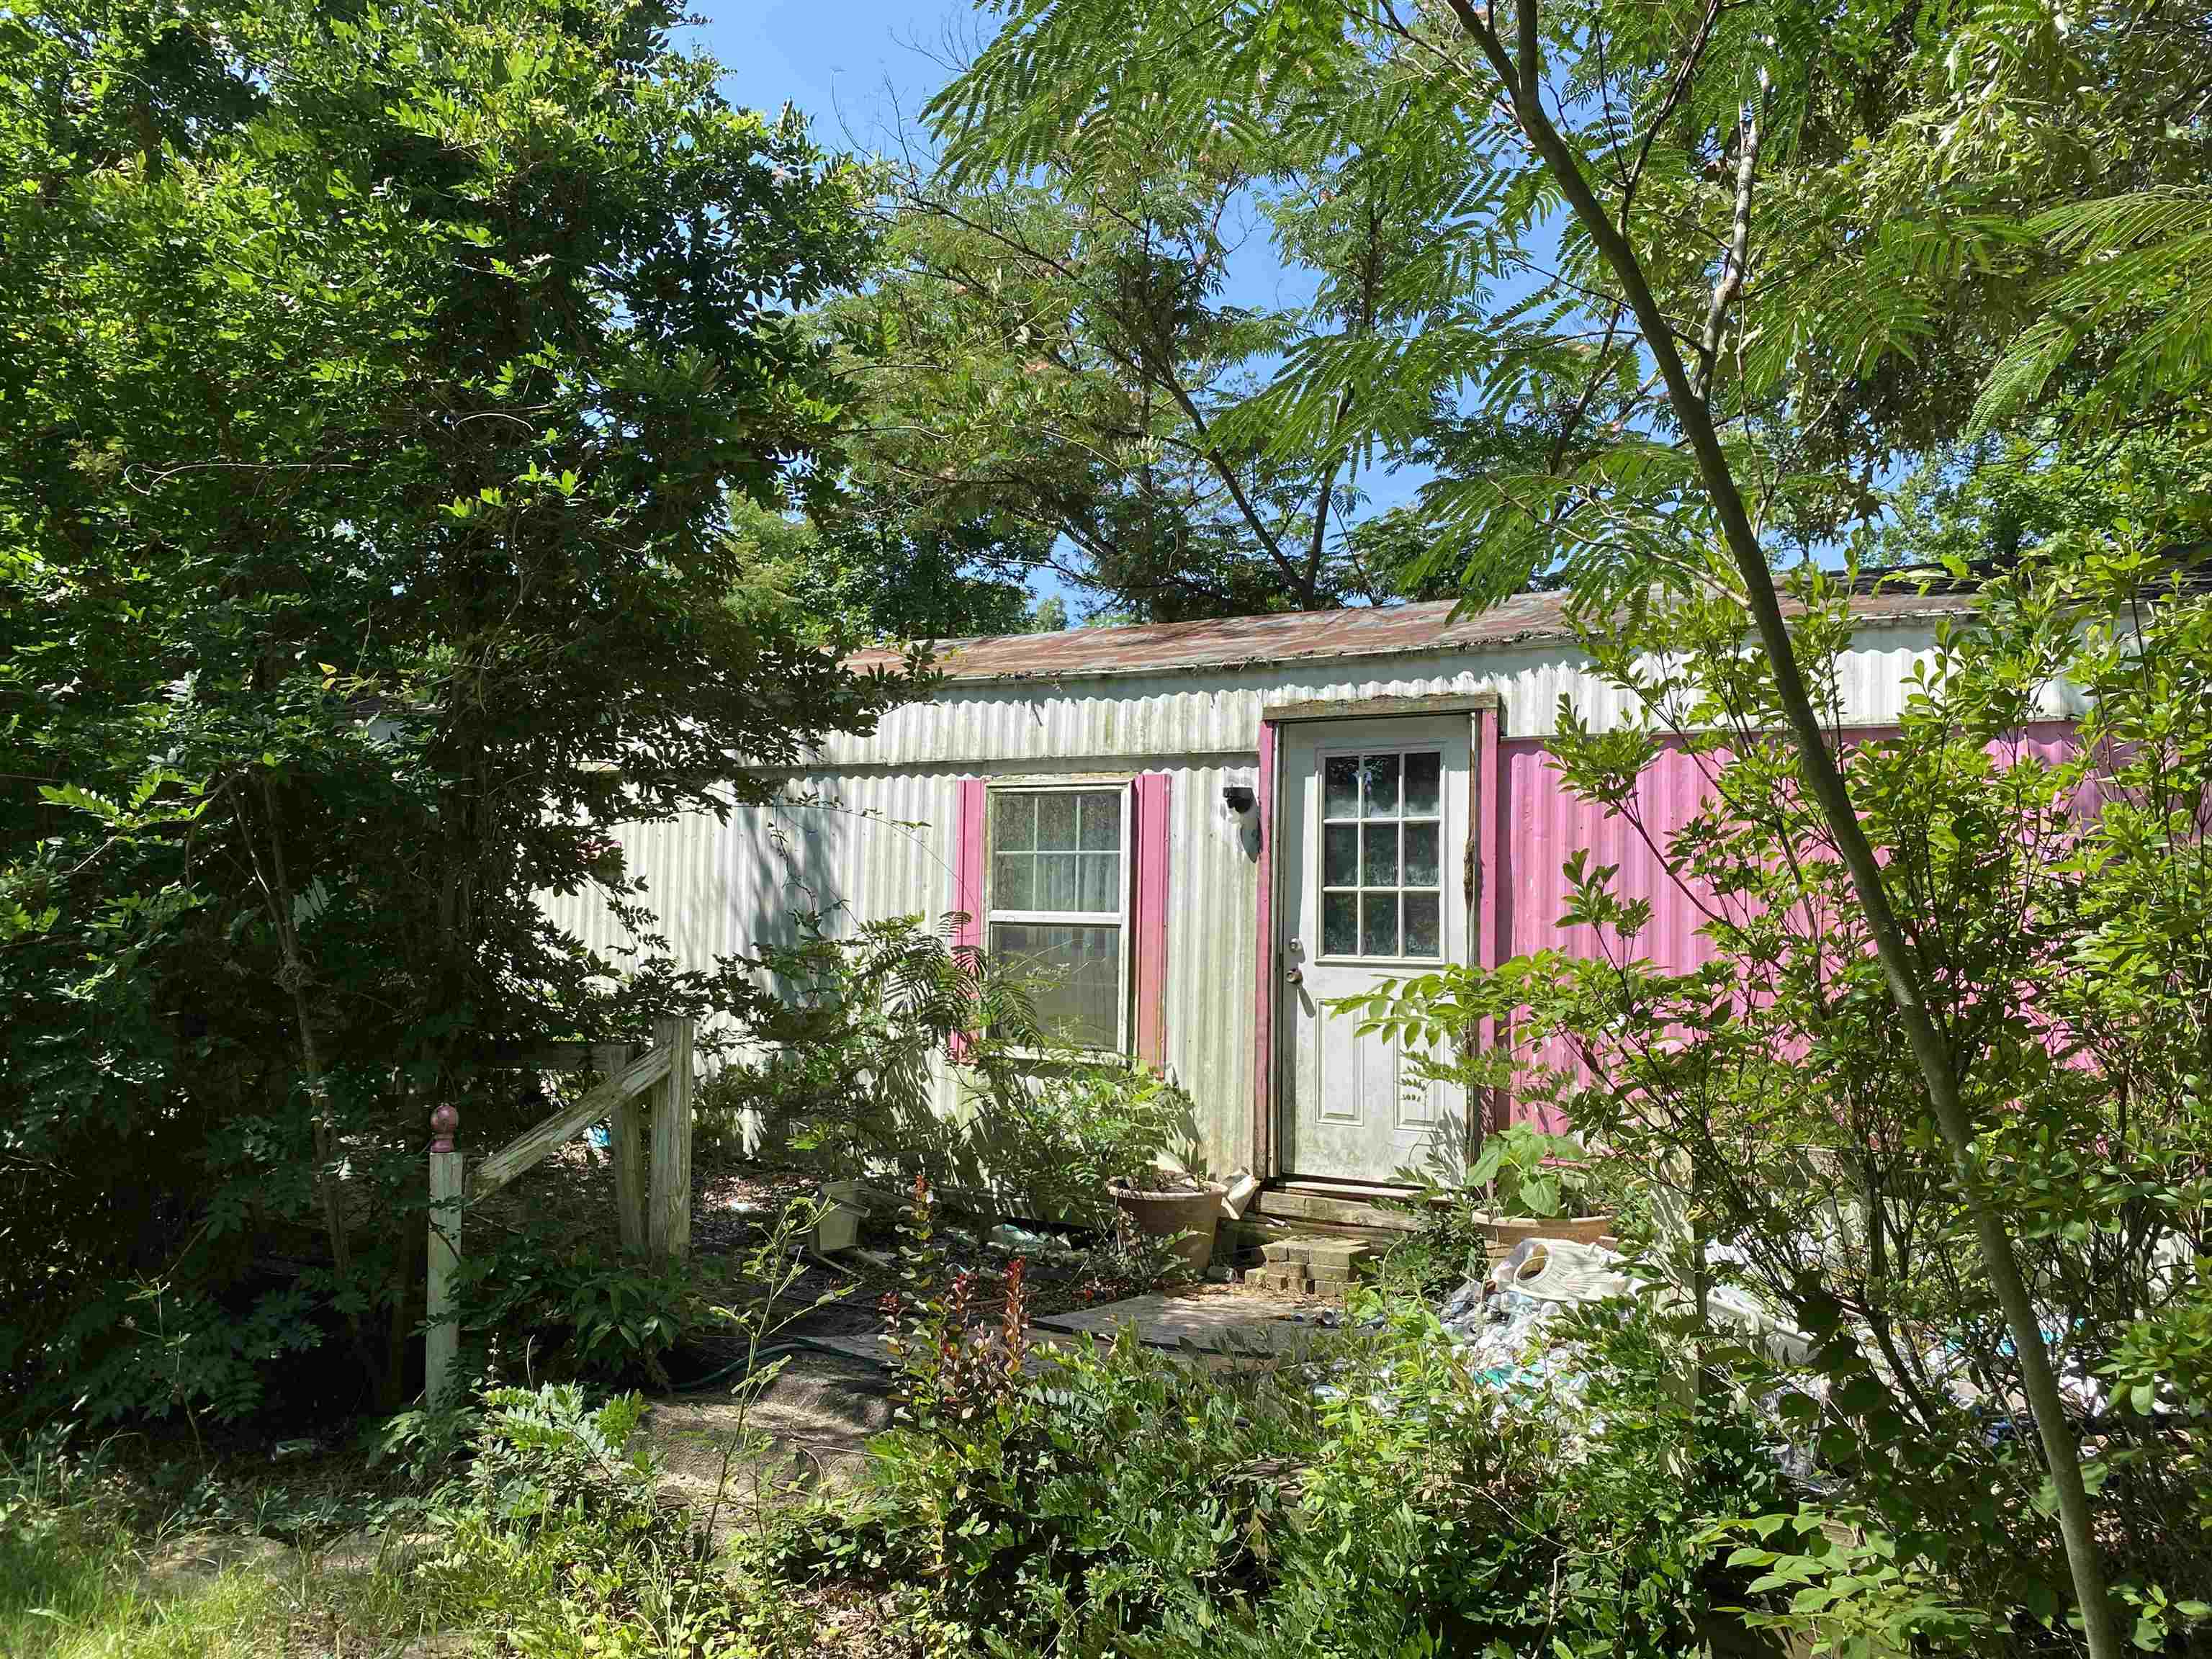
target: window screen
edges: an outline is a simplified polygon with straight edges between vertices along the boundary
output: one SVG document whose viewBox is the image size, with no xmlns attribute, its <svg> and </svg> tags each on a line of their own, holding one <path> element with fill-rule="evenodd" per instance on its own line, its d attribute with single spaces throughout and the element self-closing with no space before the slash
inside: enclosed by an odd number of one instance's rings
<svg viewBox="0 0 2212 1659">
<path fill-rule="evenodd" d="M 1123 1048 L 1126 969 L 1125 788 L 1075 790 L 1003 789 L 991 794 L 988 949 L 1006 965 L 1033 969 L 1031 989 L 1041 1021 L 1054 1036 L 1080 1046 L 1119 1051 Z"/>
</svg>

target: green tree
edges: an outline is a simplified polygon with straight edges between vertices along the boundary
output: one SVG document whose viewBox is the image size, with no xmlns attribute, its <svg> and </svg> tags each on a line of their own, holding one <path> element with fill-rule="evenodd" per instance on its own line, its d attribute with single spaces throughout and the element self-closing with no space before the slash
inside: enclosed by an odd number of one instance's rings
<svg viewBox="0 0 2212 1659">
<path fill-rule="evenodd" d="M 844 671 L 780 613 L 731 599 L 744 576 L 725 501 L 787 505 L 833 435 L 847 397 L 825 346 L 796 316 L 864 267 L 863 182 L 811 145 L 801 124 L 729 107 L 708 61 L 672 49 L 665 5 L 514 0 L 357 8 L 269 0 L 149 7 L 58 0 L 0 15 L 0 667 L 6 867 L 0 882 L 0 980 L 5 986 L 1 1367 L 21 1407 L 252 1409 L 264 1362 L 345 1327 L 365 1398 L 403 1395 L 422 1234 L 420 1152 L 431 1107 L 455 1102 L 477 1144 L 530 1109 L 501 1051 L 532 1036 L 601 1034 L 697 1001 L 653 950 L 610 961 L 549 926 L 535 896 L 595 884 L 652 933 L 608 828 L 746 799 L 830 730 L 866 730 L 895 688 Z M 272 1279 L 255 1267 L 303 1224 L 320 1230 L 327 1263 Z"/>
<path fill-rule="evenodd" d="M 1139 143 L 1170 163 L 1229 136 L 1278 135 L 1285 179 L 1315 155 L 1354 155 L 1401 196 L 1419 248 L 1391 283 L 1403 327 L 1303 341 L 1273 382 L 1222 424 L 1265 431 L 1285 454 L 1357 421 L 1382 441 L 1449 398 L 1536 420 L 1566 411 L 1542 462 L 1441 478 L 1425 494 L 1436 562 L 1474 597 L 1506 591 L 1557 562 L 1588 617 L 1659 581 L 1722 592 L 1744 615 L 1774 678 L 1775 712 L 1850 884 L 2023 1367 L 2092 1653 L 2112 1655 L 2116 1640 L 2081 1466 L 2004 1216 L 1973 1174 L 1980 1133 L 1952 1041 L 1932 1014 L 1922 953 L 1904 929 L 1802 670 L 1769 562 L 1866 509 L 1878 465 L 1984 431 L 2037 396 L 2078 384 L 2097 421 L 2186 421 L 2203 397 L 2211 331 L 2202 297 L 2204 66 L 2201 6 L 2143 19 L 2118 6 L 2063 17 L 1992 3 L 1921 7 L 1515 0 L 1513 4 L 1334 0 L 1262 7 L 1167 0 L 1018 0 L 990 47 L 930 107 L 954 178 L 971 184 L 1048 167 L 1110 168 Z"/>
<path fill-rule="evenodd" d="M 895 190 L 881 278 L 834 308 L 868 399 L 851 447 L 855 473 L 939 516 L 1027 527 L 1064 579 L 1112 607 L 1153 620 L 1324 607 L 1382 593 L 1344 532 L 1357 500 L 1350 455 L 1326 436 L 1293 453 L 1217 424 L 1255 387 L 1276 353 L 1311 323 L 1310 308 L 1251 309 L 1226 302 L 1222 291 L 1247 181 L 1230 155 L 1215 155 L 1146 173 L 1120 166 L 1109 178 L 1054 172 L 975 191 L 909 173 Z"/>
</svg>

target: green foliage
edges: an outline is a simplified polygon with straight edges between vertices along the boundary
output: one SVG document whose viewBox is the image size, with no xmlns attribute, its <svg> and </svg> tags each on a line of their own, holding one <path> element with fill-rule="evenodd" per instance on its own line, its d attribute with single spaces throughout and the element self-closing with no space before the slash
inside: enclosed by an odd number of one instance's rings
<svg viewBox="0 0 2212 1659">
<path fill-rule="evenodd" d="M 1348 447 L 1326 431 L 1293 447 L 1222 424 L 1284 349 L 1358 299 L 1334 294 L 1305 307 L 1251 307 L 1224 298 L 1225 270 L 1250 210 L 1243 158 L 1227 149 L 1155 155 L 1111 173 L 1073 170 L 1050 157 L 1038 169 L 981 181 L 913 174 L 895 178 L 880 277 L 831 310 L 854 375 L 867 390 L 869 415 L 848 448 L 859 495 L 899 503 L 906 524 L 927 524 L 1006 570 L 1050 567 L 1102 608 L 1148 621 L 1322 607 L 1383 593 L 1343 532 L 1360 498 Z M 1331 251 L 1338 263 L 1390 257 L 1393 220 L 1364 225 L 1357 250 Z"/>
<path fill-rule="evenodd" d="M 764 1142 L 832 1176 L 886 1175 L 903 1182 L 920 1174 L 936 1185 L 989 1188 L 1030 1215 L 1111 1227 L 1109 1182 L 1140 1176 L 1163 1152 L 1188 1141 L 1194 1111 L 1188 1093 L 1150 1070 L 1065 1049 L 1040 1028 L 1034 1006 L 1036 980 L 928 929 L 920 916 L 862 921 L 841 933 L 818 912 L 793 916 L 791 943 L 773 943 L 727 966 L 722 994 L 748 1042 L 703 1091 L 702 1108 L 721 1120 L 751 1115 Z M 936 1110 L 939 1067 L 949 1053 L 960 1065 L 964 1111 L 951 1119 Z"/>
<path fill-rule="evenodd" d="M 490 1514 L 504 1521 L 543 1528 L 587 1511 L 611 1521 L 619 1529 L 637 1529 L 653 1524 L 652 1466 L 632 1445 L 647 1407 L 642 1397 L 634 1394 L 617 1395 L 593 1407 L 575 1384 L 544 1384 L 535 1390 L 507 1387 L 485 1394 L 467 1480 L 470 1494 Z"/>
<path fill-rule="evenodd" d="M 793 625 L 830 647 L 857 641 L 891 643 L 1027 632 L 1030 601 L 1018 560 L 1002 554 L 994 537 L 968 523 L 935 524 L 905 516 L 855 486 L 842 496 L 813 504 L 810 516 L 798 520 L 734 499 L 731 505 L 737 541 L 746 562 L 743 599 L 787 611 Z"/>
<path fill-rule="evenodd" d="M 811 144 L 800 121 L 731 108 L 709 61 L 672 46 L 666 6 L 502 0 L 340 10 L 295 0 L 225 0 L 179 10 L 61 0 L 0 16 L 0 671 L 4 997 L 0 1362 L 9 1411 L 254 1410 L 267 1376 L 304 1346 L 341 1346 L 352 1387 L 317 1387 L 331 1407 L 404 1398 L 421 1279 L 423 1126 L 434 1104 L 458 1104 L 471 1139 L 519 1124 L 522 1079 L 496 1065 L 507 1046 L 635 1029 L 648 1014 L 703 1012 L 711 989 L 675 972 L 610 828 L 757 799 L 831 730 L 861 730 L 908 689 L 848 672 L 786 612 L 745 602 L 729 501 L 783 507 L 806 494 L 848 399 L 827 346 L 793 319 L 864 266 L 866 179 Z M 637 931 L 635 955 L 599 956 L 547 923 L 538 895 L 599 890 Z"/>
<path fill-rule="evenodd" d="M 1573 1136 L 1550 1133 L 1516 1121 L 1485 1135 L 1467 1177 L 1469 1185 L 1483 1188 L 1499 1214 L 1540 1218 L 1589 1215 L 1588 1200 L 1593 1190 L 1592 1175 L 1583 1158 L 1581 1146 Z"/>
<path fill-rule="evenodd" d="M 2019 1437 L 2017 1361 L 1974 1250 L 1972 1223 L 1827 834 L 1774 729 L 1771 679 L 1738 650 L 1741 617 L 1724 600 L 1663 602 L 1589 646 L 1602 671 L 1645 714 L 1642 726 L 1598 732 L 1563 708 L 1557 763 L 1569 786 L 1648 838 L 1704 921 L 1709 962 L 1679 970 L 1644 955 L 1653 901 L 1621 893 L 1616 870 L 1574 856 L 1566 921 L 1596 930 L 1589 959 L 1544 953 L 1485 970 L 1449 969 L 1368 1004 L 1377 1027 L 1425 1042 L 1510 1015 L 1514 1048 L 1494 1060 L 1526 1103 L 1565 1114 L 1609 1176 L 1634 1195 L 1629 1230 L 1680 1285 L 1746 1289 L 1815 1340 L 1805 1376 L 1744 1352 L 1721 1363 L 1758 1385 L 1826 1401 L 1814 1447 L 1857 1541 L 1763 1545 L 1799 1575 L 1805 1618 L 1949 1640 L 2020 1609 L 2055 1633 L 2062 1577 L 2042 1468 Z M 2076 1403 L 2100 1431 L 2092 1475 L 2124 1594 L 2197 1600 L 2212 1580 L 2199 1473 L 2203 1449 L 2185 1402 L 2205 1397 L 2203 1237 L 2212 1159 L 2203 1110 L 2212 880 L 2200 830 L 2212 793 L 2212 602 L 2124 532 L 2109 540 L 2063 537 L 1985 588 L 1980 618 L 1941 628 L 1894 736 L 1859 738 L 1845 751 L 1852 786 L 1966 1082 L 1977 1132 L 1972 1179 L 2001 1195 L 2059 1365 L 2110 1390 Z M 1812 684 L 1833 687 L 1832 656 L 1850 636 L 1842 584 L 1808 580 L 1796 632 Z M 1678 823 L 1649 823 L 1639 781 L 1657 766 L 1700 769 L 1706 804 Z M 2071 732 L 2037 724 L 2063 683 L 2087 708 Z"/>
<path fill-rule="evenodd" d="M 1771 1505 L 1787 1492 L 1741 1405 L 1682 1406 L 1672 1346 L 1644 1320 L 1597 1316 L 1571 1336 L 1609 1382 L 1587 1409 L 1565 1395 L 1486 1395 L 1431 1322 L 1413 1306 L 1380 1304 L 1382 1330 L 1255 1370 L 1214 1371 L 1121 1340 L 1111 1348 L 1060 1351 L 1028 1377 L 991 1365 L 985 1385 L 921 1397 L 878 1443 L 872 1486 L 826 1535 L 817 1524 L 786 1547 L 804 1558 L 917 1576 L 933 1587 L 930 1618 L 987 1651 L 1307 1654 L 1535 1651 L 1556 1639 L 1570 1653 L 1674 1654 L 1701 1639 L 1715 1607 L 1742 1601 L 1747 1581 L 1695 1537 L 1698 1505 Z M 971 1354 L 1005 1355 L 997 1334 L 951 1361 L 973 1374 Z M 927 1368 L 946 1349 L 918 1346 Z"/>
<path fill-rule="evenodd" d="M 1116 1184 L 1149 1190 L 1160 1186 L 1159 1159 L 1172 1148 L 1189 1146 L 1196 1110 L 1188 1092 L 1151 1069 L 1121 1062 L 1048 1061 L 989 1112 L 1001 1183 L 1030 1200 L 1041 1214 L 1063 1215 L 1110 1231 L 1114 1215 L 1109 1188 Z"/>
<path fill-rule="evenodd" d="M 570 1223 L 527 1221 L 521 1233 L 465 1254 L 457 1286 L 463 1332 L 471 1348 L 487 1346 L 501 1362 L 512 1363 L 526 1354 L 535 1374 L 586 1378 L 604 1384 L 641 1382 L 665 1390 L 670 1382 L 663 1361 L 687 1332 L 704 1322 L 705 1298 L 697 1268 L 688 1261 L 627 1256 L 607 1241 L 576 1236 Z"/>
</svg>

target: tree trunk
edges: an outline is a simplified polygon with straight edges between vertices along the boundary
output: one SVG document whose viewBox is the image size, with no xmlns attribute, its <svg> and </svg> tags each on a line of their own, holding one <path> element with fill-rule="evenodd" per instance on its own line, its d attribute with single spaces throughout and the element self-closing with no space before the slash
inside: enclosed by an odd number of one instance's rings
<svg viewBox="0 0 2212 1659">
<path fill-rule="evenodd" d="M 1613 223 L 1544 108 L 1535 0 L 1516 0 L 1516 49 L 1512 54 L 1468 0 L 1448 0 L 1461 25 L 1504 84 L 1518 124 L 1558 183 L 1572 211 L 1620 284 L 1668 390 L 1670 404 L 1717 513 L 1774 679 L 1800 765 L 1846 866 L 1974 1224 L 1984 1265 L 2007 1322 L 2057 1497 L 2065 1551 L 2092 1659 L 2118 1659 L 2120 1650 L 2092 1523 L 2081 1466 L 2027 1285 L 2020 1270 L 2008 1233 L 1974 1166 L 1972 1124 L 1962 1098 L 1954 1061 L 1927 1005 L 1911 949 L 1890 904 L 1880 870 L 1797 664 L 1772 575 L 1705 400 L 1693 386 L 1633 249 Z M 1739 183 L 1740 204 L 1750 185 L 1747 168 Z"/>
</svg>

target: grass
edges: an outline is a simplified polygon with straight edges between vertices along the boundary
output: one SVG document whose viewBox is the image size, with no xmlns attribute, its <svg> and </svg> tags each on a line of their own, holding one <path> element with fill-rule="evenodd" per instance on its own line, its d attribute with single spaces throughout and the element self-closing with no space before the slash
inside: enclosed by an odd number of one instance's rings
<svg viewBox="0 0 2212 1659">
<path fill-rule="evenodd" d="M 424 1629 L 425 1620 L 397 1575 L 369 1562 L 327 1563 L 321 1555 L 244 1534 L 185 1532 L 167 1517 L 149 1521 L 143 1492 L 93 1458 L 70 1458 L 36 1447 L 0 1469 L 0 1654 L 9 1659 L 288 1659 L 307 1653 L 349 1659 L 396 1654 Z"/>
</svg>

